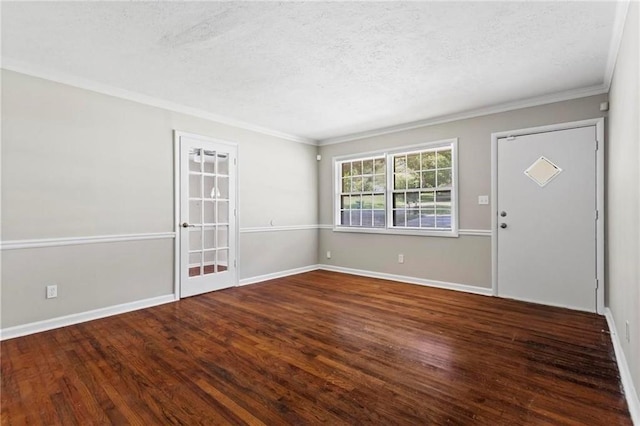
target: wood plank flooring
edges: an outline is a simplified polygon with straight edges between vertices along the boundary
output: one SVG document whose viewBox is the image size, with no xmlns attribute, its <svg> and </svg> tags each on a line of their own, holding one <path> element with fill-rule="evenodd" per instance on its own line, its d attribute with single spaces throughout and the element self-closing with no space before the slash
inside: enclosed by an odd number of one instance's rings
<svg viewBox="0 0 640 426">
<path fill-rule="evenodd" d="M 88 425 L 239 424 L 262 425 L 306 424 L 505 425 L 631 425 L 631 421 L 623 395 L 605 320 L 600 316 L 525 303 L 323 271 L 316 271 L 249 286 L 220 291 L 153 308 L 1 342 L 1 424 Z"/>
</svg>

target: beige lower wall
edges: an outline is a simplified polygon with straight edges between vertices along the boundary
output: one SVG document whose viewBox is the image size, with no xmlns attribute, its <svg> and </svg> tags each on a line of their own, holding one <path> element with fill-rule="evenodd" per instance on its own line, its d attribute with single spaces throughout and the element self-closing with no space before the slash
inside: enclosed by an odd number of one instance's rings
<svg viewBox="0 0 640 426">
<path fill-rule="evenodd" d="M 240 234 L 240 250 L 239 261 L 240 280 L 316 265 L 318 256 L 318 235 L 316 229 L 304 229 L 300 230 L 294 230 L 262 232 L 249 232 Z"/>
<path fill-rule="evenodd" d="M 172 294 L 174 290 L 173 238 L 165 239 L 90 244 L 24 249 L 2 250 L 2 273 L 1 325 L 3 329 L 126 303 Z M 54 299 L 45 299 L 45 285 L 58 285 L 58 297 Z"/>
<path fill-rule="evenodd" d="M 457 238 L 436 237 L 428 238 L 417 236 L 405 236 L 343 232 L 335 232 L 330 229 L 321 229 L 319 243 L 318 263 L 355 269 L 412 277 L 429 280 L 487 288 L 491 288 L 491 238 L 486 236 L 461 236 Z M 404 264 L 398 263 L 398 254 L 404 254 Z M 326 258 L 327 251 L 331 251 L 331 259 Z"/>
</svg>

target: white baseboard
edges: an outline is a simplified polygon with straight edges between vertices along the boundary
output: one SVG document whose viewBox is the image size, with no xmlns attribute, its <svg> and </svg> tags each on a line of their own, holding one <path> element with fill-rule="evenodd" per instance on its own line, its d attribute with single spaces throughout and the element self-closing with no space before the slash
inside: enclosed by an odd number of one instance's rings
<svg viewBox="0 0 640 426">
<path fill-rule="evenodd" d="M 622 384 L 631 416 L 632 421 L 634 425 L 640 426 L 640 401 L 630 371 L 617 331 L 613 315 L 609 307 L 605 307 L 605 317 L 607 321 L 621 379 Z"/>
<path fill-rule="evenodd" d="M 0 340 L 5 340 L 67 326 L 111 316 L 137 310 L 172 302 L 176 300 L 173 294 L 171 294 L 112 306 L 50 319 L 17 326 L 7 328 L 0 330 Z"/>
<path fill-rule="evenodd" d="M 324 264 L 320 264 L 319 269 L 356 275 L 374 278 L 377 278 L 401 282 L 458 291 L 483 295 L 488 296 L 492 296 L 492 289 L 462 284 L 438 281 L 419 278 L 371 271 L 348 268 Z"/>
<path fill-rule="evenodd" d="M 319 267 L 317 264 L 298 268 L 291 269 L 263 275 L 240 279 L 238 286 L 241 286 L 253 284 L 265 281 L 284 277 L 301 273 L 313 271 L 319 269 Z"/>
</svg>

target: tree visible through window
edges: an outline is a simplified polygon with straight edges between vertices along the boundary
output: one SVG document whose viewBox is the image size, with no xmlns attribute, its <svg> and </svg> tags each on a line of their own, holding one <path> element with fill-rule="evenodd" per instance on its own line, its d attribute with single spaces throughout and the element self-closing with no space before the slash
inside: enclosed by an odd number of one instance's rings
<svg viewBox="0 0 640 426">
<path fill-rule="evenodd" d="M 420 145 L 401 152 L 382 153 L 359 158 L 338 159 L 336 163 L 337 193 L 336 226 L 347 228 L 397 229 L 425 231 L 456 231 L 455 180 L 456 157 L 455 152 L 456 140 Z"/>
</svg>

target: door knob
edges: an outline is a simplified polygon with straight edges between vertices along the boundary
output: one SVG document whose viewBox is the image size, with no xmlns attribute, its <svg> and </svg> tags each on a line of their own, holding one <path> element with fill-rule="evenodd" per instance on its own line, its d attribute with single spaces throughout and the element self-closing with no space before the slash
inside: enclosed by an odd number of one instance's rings
<svg viewBox="0 0 640 426">
<path fill-rule="evenodd" d="M 507 224 L 506 223 L 502 223 L 501 222 L 500 227 L 503 229 L 507 228 Z"/>
<path fill-rule="evenodd" d="M 507 215 L 506 211 L 502 211 L 500 214 L 501 217 L 506 217 Z"/>
<path fill-rule="evenodd" d="M 191 225 L 186 222 L 182 223 L 182 226 L 183 228 L 194 227 L 194 225 Z"/>
</svg>

